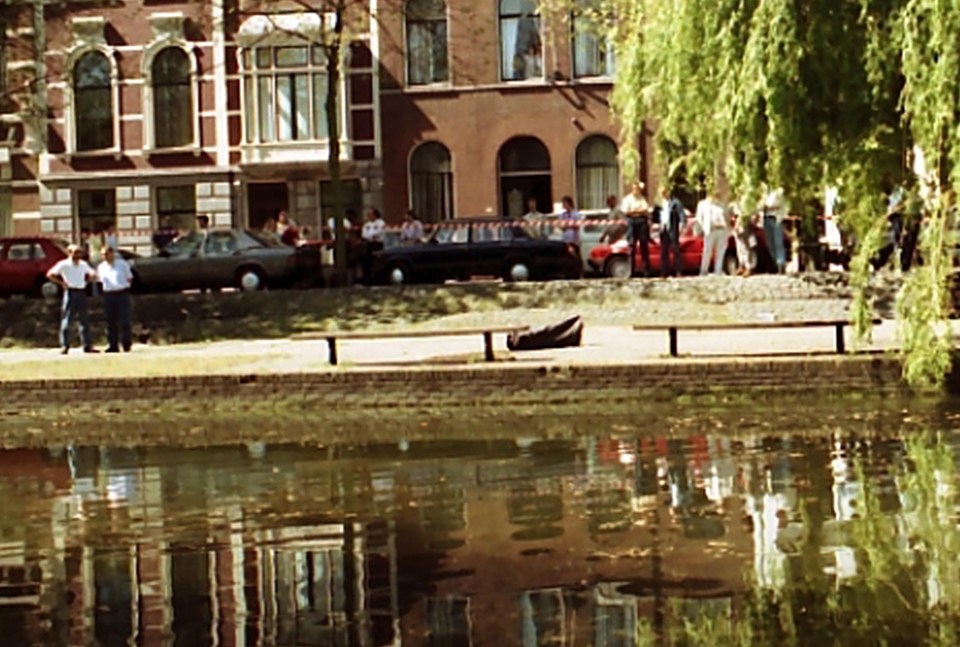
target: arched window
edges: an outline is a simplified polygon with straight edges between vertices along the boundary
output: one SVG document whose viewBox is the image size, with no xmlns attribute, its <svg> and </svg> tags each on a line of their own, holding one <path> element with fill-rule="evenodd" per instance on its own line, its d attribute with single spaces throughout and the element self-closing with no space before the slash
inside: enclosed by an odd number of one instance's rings
<svg viewBox="0 0 960 647">
<path fill-rule="evenodd" d="M 406 5 L 407 79 L 409 85 L 416 85 L 443 82 L 448 81 L 447 22 L 445 0 L 409 0 Z"/>
<path fill-rule="evenodd" d="M 549 152 L 541 141 L 534 137 L 516 137 L 505 143 L 499 152 L 499 178 L 502 214 L 515 219 L 528 212 L 530 202 L 535 200 L 537 211 L 544 214 L 552 212 L 551 169 Z"/>
<path fill-rule="evenodd" d="M 193 142 L 193 116 L 190 63 L 186 52 L 178 47 L 167 47 L 157 54 L 152 63 L 153 120 L 154 136 L 154 147 L 159 148 L 186 146 Z"/>
<path fill-rule="evenodd" d="M 606 198 L 610 195 L 618 195 L 620 186 L 616 144 L 608 136 L 594 135 L 581 141 L 576 150 L 577 201 L 580 208 L 584 210 L 605 208 Z"/>
<path fill-rule="evenodd" d="M 501 77 L 504 81 L 542 77 L 542 41 L 540 31 L 540 19 L 536 0 L 500 0 L 499 6 Z"/>
<path fill-rule="evenodd" d="M 412 209 L 423 222 L 436 222 L 453 217 L 452 174 L 450 153 L 444 145 L 436 142 L 427 142 L 417 147 L 410 158 L 411 200 Z"/>
<path fill-rule="evenodd" d="M 108 149 L 114 147 L 114 125 L 111 65 L 106 55 L 95 50 L 81 56 L 74 66 L 74 94 L 76 142 L 76 151 L 86 151 Z"/>
<path fill-rule="evenodd" d="M 592 9 L 596 9 L 596 0 L 581 0 L 583 9 L 574 10 L 571 15 L 572 44 L 573 48 L 573 78 L 596 77 L 612 77 L 614 73 L 614 51 L 612 43 L 605 33 L 609 26 L 603 23 Z"/>
</svg>

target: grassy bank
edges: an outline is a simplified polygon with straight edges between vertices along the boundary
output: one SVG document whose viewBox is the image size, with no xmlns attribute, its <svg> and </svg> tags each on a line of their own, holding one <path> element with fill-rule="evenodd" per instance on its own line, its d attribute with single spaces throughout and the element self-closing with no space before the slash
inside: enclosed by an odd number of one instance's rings
<svg viewBox="0 0 960 647">
<path fill-rule="evenodd" d="M 594 280 L 529 284 L 480 283 L 438 286 L 237 293 L 150 295 L 134 296 L 134 315 L 138 334 L 154 343 L 177 343 L 231 339 L 278 338 L 302 331 L 332 329 L 349 330 L 396 326 L 416 326 L 441 321 L 454 325 L 491 323 L 540 325 L 571 314 L 581 314 L 588 323 L 617 325 L 694 318 L 729 319 L 772 310 L 788 316 L 820 316 L 844 312 L 850 295 L 843 278 L 816 276 L 796 277 L 718 278 L 634 281 Z M 57 346 L 58 302 L 20 299 L 0 302 L 0 346 Z M 93 325 L 98 332 L 103 330 L 101 305 L 95 300 L 92 309 Z"/>
</svg>

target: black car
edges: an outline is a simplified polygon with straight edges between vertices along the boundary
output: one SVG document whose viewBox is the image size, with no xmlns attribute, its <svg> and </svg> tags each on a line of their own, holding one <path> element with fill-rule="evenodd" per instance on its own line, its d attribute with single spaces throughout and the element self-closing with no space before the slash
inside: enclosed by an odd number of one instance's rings
<svg viewBox="0 0 960 647">
<path fill-rule="evenodd" d="M 401 245 L 373 253 L 371 280 L 382 284 L 439 283 L 449 280 L 468 280 L 472 277 L 498 277 L 511 281 L 580 278 L 582 265 L 579 250 L 576 246 L 559 241 L 540 239 L 522 223 L 489 218 L 477 219 L 458 219 L 438 224 L 423 243 Z"/>
</svg>

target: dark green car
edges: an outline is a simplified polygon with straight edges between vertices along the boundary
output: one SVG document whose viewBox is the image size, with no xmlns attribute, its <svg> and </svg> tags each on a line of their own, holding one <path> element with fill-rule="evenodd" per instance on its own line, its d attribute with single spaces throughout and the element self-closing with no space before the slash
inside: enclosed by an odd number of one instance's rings
<svg viewBox="0 0 960 647">
<path fill-rule="evenodd" d="M 247 292 L 272 287 L 287 287 L 300 284 L 309 285 L 319 278 L 320 266 L 319 250 L 311 247 L 292 247 L 267 234 L 250 230 L 224 229 L 190 233 L 177 238 L 154 257 L 137 257 L 131 261 L 134 278 L 134 290 L 141 292 L 164 292 L 197 289 L 216 289 L 234 287 Z"/>
</svg>

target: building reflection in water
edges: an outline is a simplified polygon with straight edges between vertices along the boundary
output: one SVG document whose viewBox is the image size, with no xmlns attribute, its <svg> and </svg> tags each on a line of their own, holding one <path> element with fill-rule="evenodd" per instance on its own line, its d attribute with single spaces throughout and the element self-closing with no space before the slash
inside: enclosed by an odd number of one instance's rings
<svg viewBox="0 0 960 647">
<path fill-rule="evenodd" d="M 748 589 L 782 590 L 801 549 L 815 534 L 822 574 L 840 581 L 858 574 L 858 554 L 848 539 L 862 493 L 863 465 L 875 466 L 881 501 L 906 536 L 911 521 L 901 511 L 897 477 L 881 467 L 899 462 L 904 452 L 898 443 L 865 445 L 835 435 L 792 440 L 765 437 L 585 438 L 580 441 L 431 443 L 360 447 L 268 447 L 265 452 L 248 452 L 242 447 L 199 450 L 132 450 L 89 448 L 0 452 L 0 493 L 5 503 L 0 528 L 0 631 L 5 644 L 189 646 L 346 645 L 635 645 L 645 628 L 663 637 L 682 619 L 736 614 Z"/>
</svg>

